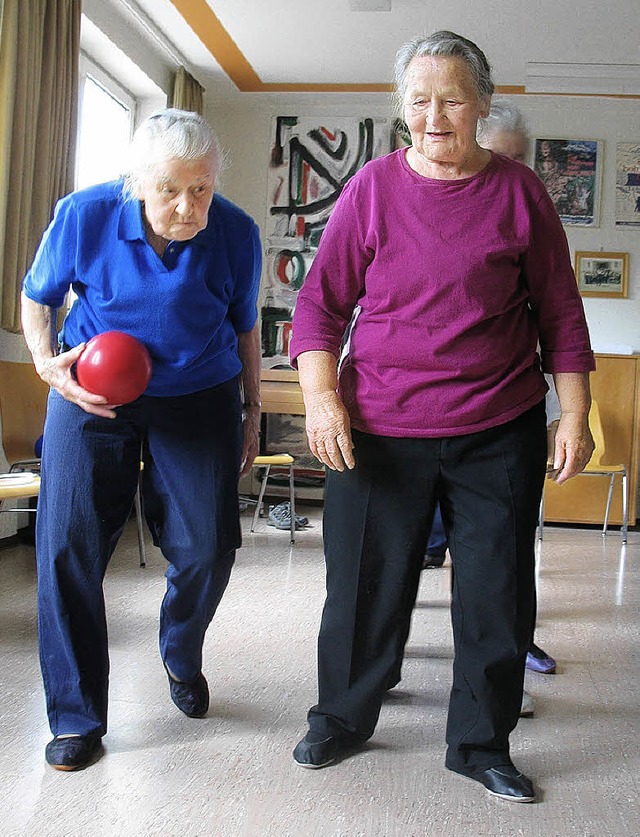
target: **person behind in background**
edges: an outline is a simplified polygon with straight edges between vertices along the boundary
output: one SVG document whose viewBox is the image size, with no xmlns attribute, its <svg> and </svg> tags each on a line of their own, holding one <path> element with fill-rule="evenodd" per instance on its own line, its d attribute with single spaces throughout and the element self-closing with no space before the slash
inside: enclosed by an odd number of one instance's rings
<svg viewBox="0 0 640 837">
<path fill-rule="evenodd" d="M 37 522 L 38 613 L 40 654 L 52 740 L 44 753 L 49 764 L 62 771 L 84 767 L 101 755 L 101 738 L 106 734 L 109 665 L 103 579 L 109 561 L 131 511 L 143 456 L 143 500 L 149 527 L 168 564 L 167 585 L 160 613 L 160 650 L 174 703 L 189 717 L 203 717 L 209 706 L 208 684 L 201 670 L 204 635 L 226 588 L 241 538 L 237 489 L 239 474 L 248 472 L 258 451 L 260 339 L 257 322 L 257 297 L 261 265 L 260 233 L 252 219 L 214 190 L 221 163 L 221 147 L 210 126 L 196 113 L 168 109 L 148 118 L 134 134 L 126 178 L 73 193 L 60 201 L 23 283 L 22 318 L 25 337 L 39 375 L 51 387 L 44 432 L 41 486 Z M 108 330 L 124 331 L 142 341 L 152 357 L 153 373 L 145 393 L 132 403 L 117 406 L 79 386 L 73 368 L 90 338 Z M 77 296 L 56 341 L 54 323 L 70 286 Z"/>
<path fill-rule="evenodd" d="M 490 111 L 486 118 L 479 120 L 477 139 L 479 145 L 521 163 L 526 163 L 528 139 L 525 120 L 520 110 L 505 99 L 496 96 L 492 101 Z"/>
<path fill-rule="evenodd" d="M 525 163 L 527 158 L 527 145 L 528 141 L 526 125 L 523 115 L 516 106 L 501 98 L 493 98 L 487 119 L 480 120 L 477 138 L 479 145 L 517 161 Z M 548 453 L 551 459 L 554 454 L 555 435 L 553 431 L 560 414 L 560 410 L 552 376 L 545 375 L 549 389 L 546 400 L 547 424 L 551 432 L 548 435 L 549 448 Z M 532 637 L 526 660 L 526 667 L 537 672 L 554 673 L 556 666 L 555 660 L 534 642 Z"/>
<path fill-rule="evenodd" d="M 504 99 L 494 98 L 488 117 L 479 123 L 478 142 L 481 146 L 520 162 L 526 162 L 528 137 L 525 120 L 518 108 Z M 547 424 L 549 429 L 548 438 L 548 454 L 550 459 L 554 457 L 555 437 L 555 429 L 561 413 L 552 376 L 545 375 L 549 388 L 546 400 Z M 556 668 L 556 661 L 535 643 L 533 637 L 527 654 L 526 667 L 534 671 L 545 673 L 553 673 Z M 532 703 L 527 703 L 530 709 L 532 714 Z"/>
<path fill-rule="evenodd" d="M 453 681 L 448 714 L 446 767 L 481 783 L 493 794 L 512 801 L 533 800 L 533 782 L 512 764 L 508 739 L 519 717 L 526 657 L 534 619 L 534 540 L 547 458 L 544 369 L 553 373 L 562 408 L 553 475 L 560 484 L 581 471 L 594 449 L 587 419 L 590 404 L 589 373 L 595 366 L 584 315 L 561 222 L 539 178 L 525 166 L 478 146 L 476 139 L 477 120 L 488 115 L 493 87 L 487 59 L 475 43 L 445 30 L 403 45 L 396 57 L 397 92 L 413 144 L 367 164 L 344 186 L 295 307 L 290 356 L 299 370 L 310 450 L 327 468 L 324 514 L 324 542 L 327 592 L 318 641 L 318 700 L 308 713 L 309 730 L 294 750 L 294 760 L 303 767 L 324 768 L 373 735 L 390 674 L 398 657 L 415 599 L 436 499 L 447 517 L 453 566 L 452 615 L 454 643 Z M 356 304 L 362 309 L 351 331 L 349 354 L 336 373 L 341 341 Z"/>
</svg>

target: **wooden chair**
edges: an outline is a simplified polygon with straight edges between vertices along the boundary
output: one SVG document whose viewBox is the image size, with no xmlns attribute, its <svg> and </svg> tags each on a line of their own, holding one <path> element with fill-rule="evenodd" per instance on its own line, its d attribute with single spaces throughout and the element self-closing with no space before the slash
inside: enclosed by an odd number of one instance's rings
<svg viewBox="0 0 640 837">
<path fill-rule="evenodd" d="M 16 471 L 5 475 L 0 475 L 0 512 L 35 512 L 36 508 L 4 508 L 3 503 L 8 500 L 16 500 L 22 498 L 29 498 L 38 496 L 40 488 L 40 476 L 36 474 L 21 473 Z"/>
<path fill-rule="evenodd" d="M 607 535 L 608 520 L 616 475 L 621 477 L 623 520 L 621 531 L 622 542 L 627 543 L 628 525 L 628 470 L 626 464 L 605 464 L 601 461 L 605 458 L 606 447 L 599 409 L 597 402 L 594 398 L 589 414 L 589 425 L 594 439 L 595 449 L 589 462 L 582 473 L 576 476 L 575 479 L 582 477 L 606 477 L 610 479 L 604 518 L 604 523 L 602 533 L 603 537 Z M 543 540 L 544 510 L 544 493 L 541 501 L 539 517 L 539 539 Z"/>
<path fill-rule="evenodd" d="M 22 470 L 30 470 L 33 466 L 39 467 L 39 459 L 35 456 L 34 447 L 43 430 L 49 387 L 39 378 L 32 363 L 19 363 L 0 361 L 0 414 L 2 422 L 2 446 L 11 471 Z"/>
<path fill-rule="evenodd" d="M 254 460 L 252 467 L 261 467 L 265 469 L 262 479 L 259 493 L 251 526 L 251 532 L 255 532 L 255 527 L 262 511 L 263 498 L 267 487 L 267 483 L 270 472 L 271 466 L 288 466 L 289 470 L 289 496 L 291 516 L 290 537 L 290 541 L 293 545 L 295 541 L 295 502 L 293 457 L 288 454 L 275 454 L 273 455 L 258 455 Z"/>
</svg>

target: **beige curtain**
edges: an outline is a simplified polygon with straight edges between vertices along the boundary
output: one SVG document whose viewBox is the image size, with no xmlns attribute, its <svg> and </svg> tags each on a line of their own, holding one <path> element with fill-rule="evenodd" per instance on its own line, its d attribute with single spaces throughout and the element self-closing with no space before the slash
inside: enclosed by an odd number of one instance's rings
<svg viewBox="0 0 640 837">
<path fill-rule="evenodd" d="M 188 73 L 184 67 L 180 67 L 176 73 L 174 83 L 172 102 L 172 107 L 201 114 L 203 113 L 203 98 L 204 88 Z"/>
<path fill-rule="evenodd" d="M 72 190 L 75 158 L 78 88 L 78 64 L 81 6 L 80 0 L 1 0 L 0 13 L 0 327 L 11 332 L 20 332 L 20 287 L 43 232 L 49 223 L 54 205 L 61 196 Z"/>
</svg>

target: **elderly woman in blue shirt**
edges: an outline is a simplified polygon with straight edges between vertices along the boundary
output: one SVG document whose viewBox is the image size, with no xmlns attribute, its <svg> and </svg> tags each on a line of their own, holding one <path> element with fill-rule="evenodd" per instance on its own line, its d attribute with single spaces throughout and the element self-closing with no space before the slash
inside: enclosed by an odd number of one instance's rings
<svg viewBox="0 0 640 837">
<path fill-rule="evenodd" d="M 241 538 L 237 494 L 238 476 L 248 471 L 258 450 L 260 341 L 256 307 L 261 264 L 258 227 L 249 216 L 214 191 L 221 163 L 221 148 L 209 125 L 197 114 L 170 109 L 150 117 L 133 136 L 129 172 L 124 179 L 76 192 L 61 200 L 23 284 L 23 330 L 38 373 L 51 386 L 43 444 L 42 479 L 37 526 L 38 596 L 40 655 L 52 738 L 44 753 L 49 764 L 64 771 L 86 766 L 102 754 L 101 741 L 107 730 L 108 654 L 106 621 L 102 585 L 106 568 L 132 507 L 142 455 L 145 511 L 152 534 L 168 563 L 167 584 L 160 615 L 160 649 L 174 703 L 189 717 L 202 717 L 208 710 L 209 692 L 202 670 L 203 639 L 226 587 Z M 130 404 L 117 405 L 80 387 L 73 368 L 90 337 L 111 330 L 123 331 L 142 341 L 152 357 L 153 373 L 145 393 Z M 77 295 L 57 338 L 53 327 L 70 287 Z"/>
</svg>

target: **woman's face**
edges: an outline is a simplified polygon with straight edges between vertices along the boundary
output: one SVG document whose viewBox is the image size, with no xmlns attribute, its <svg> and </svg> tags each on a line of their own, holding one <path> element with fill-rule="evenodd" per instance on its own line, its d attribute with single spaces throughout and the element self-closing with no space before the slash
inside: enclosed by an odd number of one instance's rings
<svg viewBox="0 0 640 837">
<path fill-rule="evenodd" d="M 476 130 L 478 117 L 488 115 L 489 97 L 479 96 L 473 77 L 465 61 L 458 57 L 428 57 L 413 58 L 408 67 L 406 92 L 404 99 L 404 113 L 415 151 L 428 162 L 459 164 L 463 163 L 476 152 Z"/>
<path fill-rule="evenodd" d="M 213 198 L 215 182 L 217 173 L 214 159 L 210 156 L 194 160 L 169 159 L 153 166 L 142 182 L 138 196 L 143 203 L 145 218 L 155 235 L 168 240 L 181 241 L 189 240 L 206 227 L 208 219 L 208 212 Z"/>
<path fill-rule="evenodd" d="M 527 144 L 526 137 L 522 132 L 518 131 L 503 130 L 493 133 L 490 138 L 482 142 L 482 146 L 503 155 L 513 160 L 521 162 L 525 162 L 526 158 Z"/>
</svg>

